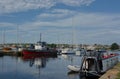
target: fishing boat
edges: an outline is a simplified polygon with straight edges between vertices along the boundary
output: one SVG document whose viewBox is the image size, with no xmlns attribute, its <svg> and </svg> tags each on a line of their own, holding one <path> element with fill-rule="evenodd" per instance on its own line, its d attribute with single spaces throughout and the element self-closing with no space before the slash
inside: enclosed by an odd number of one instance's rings
<svg viewBox="0 0 120 79">
<path fill-rule="evenodd" d="M 37 44 L 36 43 L 35 48 L 31 49 L 32 48 L 28 49 L 24 49 L 22 52 L 23 55 L 26 56 L 56 56 L 57 55 L 57 51 L 54 49 L 49 49 L 49 48 L 44 46 L 42 43 L 42 42 Z"/>
<path fill-rule="evenodd" d="M 40 41 L 38 41 L 35 45 L 31 44 L 29 49 L 24 49 L 22 52 L 23 55 L 26 56 L 57 56 L 57 50 L 47 47 L 47 46 L 46 42 L 41 42 L 41 34 L 40 37 Z"/>
</svg>

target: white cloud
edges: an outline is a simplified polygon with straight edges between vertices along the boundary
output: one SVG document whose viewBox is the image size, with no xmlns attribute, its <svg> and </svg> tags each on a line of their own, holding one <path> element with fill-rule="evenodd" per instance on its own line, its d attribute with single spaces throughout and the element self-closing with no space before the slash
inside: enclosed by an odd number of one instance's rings
<svg viewBox="0 0 120 79">
<path fill-rule="evenodd" d="M 0 9 L 2 12 L 0 13 L 8 13 L 15 12 L 24 11 L 32 9 L 46 8 L 50 8 L 51 7 L 56 3 L 52 1 L 54 0 L 0 0 Z"/>
<path fill-rule="evenodd" d="M 65 9 L 55 9 L 51 11 L 46 13 L 43 13 L 37 16 L 38 19 L 41 20 L 45 20 L 43 21 L 47 20 L 49 21 L 52 20 L 50 21 L 54 20 L 55 21 L 67 18 L 71 17 L 75 14 L 77 14 L 77 12 Z"/>
<path fill-rule="evenodd" d="M 80 13 L 80 14 L 74 17 L 74 21 L 75 19 L 74 23 L 76 26 L 80 26 L 91 27 L 109 27 L 113 26 L 111 27 L 118 26 L 120 23 L 119 24 L 120 20 L 120 19 L 114 20 L 113 19 L 120 17 L 120 15 L 118 14 L 111 14 L 111 15 L 100 13 Z"/>
<path fill-rule="evenodd" d="M 91 4 L 94 0 L 0 0 L 0 10 L 1 12 L 0 13 L 11 13 L 15 12 L 26 11 L 32 9 L 48 8 L 50 8 L 58 4 L 59 3 L 60 3 L 71 6 L 76 6 L 87 5 Z"/>
<path fill-rule="evenodd" d="M 99 29 L 113 28 L 117 27 L 118 28 L 120 24 L 120 15 L 118 14 L 111 14 L 107 15 L 109 14 L 97 13 L 78 13 L 74 11 L 64 10 L 60 9 L 56 10 L 56 9 L 50 12 L 54 12 L 52 13 L 44 13 L 37 16 L 37 20 L 33 22 L 27 23 L 23 24 L 23 26 L 29 28 L 27 27 L 32 27 L 28 29 L 33 29 L 35 27 L 43 27 L 47 26 L 62 27 L 71 27 L 71 29 L 74 25 L 76 27 L 91 28 L 101 28 Z M 44 20 L 51 19 L 54 21 L 46 21 L 42 20 L 41 22 L 41 19 L 46 19 Z M 72 17 L 63 18 L 66 17 L 67 16 L 71 16 Z M 57 17 L 58 19 L 57 21 L 56 19 Z M 61 18 L 63 19 L 59 19 L 59 18 Z"/>
<path fill-rule="evenodd" d="M 63 4 L 71 6 L 76 6 L 87 5 L 88 6 L 89 5 L 94 1 L 96 0 L 60 0 Z"/>
<path fill-rule="evenodd" d="M 19 25 L 19 28 L 22 32 L 23 30 L 22 36 L 25 41 L 26 36 L 28 38 L 31 36 L 29 35 L 34 35 L 35 38 L 31 38 L 33 39 L 37 39 L 39 33 L 42 32 L 44 34 L 45 40 L 52 42 L 53 40 L 53 42 L 57 40 L 58 36 L 57 34 L 59 34 L 59 38 L 63 41 L 67 43 L 67 42 L 71 42 L 71 35 L 73 34 L 71 34 L 73 30 L 73 26 L 76 26 L 74 27 L 78 29 L 74 30 L 76 31 L 76 36 L 80 43 L 89 43 L 91 41 L 93 43 L 102 42 L 106 41 L 104 42 L 108 43 L 107 41 L 108 39 L 109 43 L 114 40 L 115 41 L 117 41 L 120 34 L 120 26 L 119 28 L 120 22 L 120 14 L 112 14 L 94 13 L 78 13 L 74 11 L 59 9 L 53 9 L 55 10 L 51 10 L 51 12 L 46 13 L 42 13 L 39 15 L 37 17 L 35 21 L 25 23 L 21 25 Z M 0 23 L 0 29 L 2 25 L 3 26 L 7 27 L 10 26 L 11 28 L 13 25 L 16 31 L 16 24 L 8 23 Z M 49 18 L 53 19 L 55 18 L 53 17 L 58 18 L 58 20 L 50 21 L 46 21 L 42 20 L 41 22 L 41 19 L 49 19 Z M 71 16 L 71 17 L 59 19 L 61 17 L 65 17 L 67 16 Z M 54 34 L 55 34 L 57 35 L 54 36 Z M 50 36 L 52 36 L 53 34 L 53 37 Z M 70 40 L 68 40 L 69 38 Z M 31 41 L 33 41 L 32 39 Z M 62 39 L 63 38 L 65 39 Z M 30 42 L 30 39 L 29 40 Z"/>
<path fill-rule="evenodd" d="M 72 17 L 66 18 L 53 21 L 44 21 L 38 20 L 34 22 L 32 22 L 25 24 L 21 25 L 25 27 L 24 29 L 28 30 L 32 30 L 34 29 L 35 31 L 35 28 L 39 29 L 40 27 L 44 27 L 43 28 L 47 26 L 47 29 L 42 31 L 43 30 L 39 30 L 47 34 L 46 38 L 48 36 L 49 38 L 49 34 L 54 33 L 59 33 L 65 36 L 69 35 L 68 36 L 66 39 L 70 38 L 70 36 L 73 30 L 73 26 L 76 26 L 74 27 L 79 29 L 76 29 L 76 35 L 78 38 L 76 39 L 82 40 L 79 42 L 83 42 L 86 43 L 84 42 L 92 40 L 90 41 L 95 42 L 96 42 L 96 43 L 101 41 L 102 42 L 106 41 L 107 44 L 107 40 L 112 41 L 113 38 L 117 40 L 120 32 L 119 33 L 120 29 L 120 26 L 119 28 L 120 22 L 120 15 L 118 14 L 111 14 L 95 13 L 77 13 L 73 11 L 73 13 L 71 10 L 72 15 L 75 15 Z M 59 16 L 57 16 L 53 14 L 53 16 L 50 12 L 50 16 L 51 18 L 54 17 L 58 17 L 59 19 Z M 64 11 L 62 10 L 58 10 L 61 12 L 63 11 L 63 14 L 61 15 L 69 16 L 65 14 L 64 15 Z M 48 17 L 49 13 L 47 13 L 47 16 L 41 17 L 47 19 L 47 17 L 50 18 Z M 51 28 L 51 26 L 53 27 L 57 27 L 55 28 Z M 56 10 L 55 12 L 57 12 Z"/>
<path fill-rule="evenodd" d="M 2 27 L 3 28 L 12 27 L 16 27 L 16 24 L 12 23 L 4 22 L 0 22 L 0 29 Z"/>
<path fill-rule="evenodd" d="M 78 11 L 78 13 L 74 11 L 61 9 L 53 9 L 55 10 L 51 10 L 50 14 L 49 12 L 47 13 L 42 13 L 39 15 L 37 17 L 35 21 L 25 23 L 19 26 L 24 27 L 23 29 L 29 30 L 32 29 L 30 30 L 35 29 L 37 29 L 41 27 L 52 27 L 50 26 L 54 27 L 67 28 L 67 30 L 69 26 L 70 27 L 72 28 L 73 26 L 81 28 L 81 27 L 84 28 L 93 28 L 106 29 L 113 28 L 111 29 L 115 28 L 118 29 L 120 24 L 120 15 L 118 14 L 111 14 L 95 13 L 79 13 Z M 10 26 L 17 26 L 17 24 L 9 23 L 4 23 L 6 22 L 2 23 L 1 21 L 0 26 L 1 27 L 8 26 L 12 27 Z M 41 22 L 41 19 L 51 19 L 54 21 L 46 21 L 42 20 Z M 66 16 L 71 16 L 69 17 Z M 68 17 L 66 18 L 63 17 Z M 55 19 L 57 18 L 58 20 Z M 61 18 L 63 19 L 60 19 Z"/>
</svg>

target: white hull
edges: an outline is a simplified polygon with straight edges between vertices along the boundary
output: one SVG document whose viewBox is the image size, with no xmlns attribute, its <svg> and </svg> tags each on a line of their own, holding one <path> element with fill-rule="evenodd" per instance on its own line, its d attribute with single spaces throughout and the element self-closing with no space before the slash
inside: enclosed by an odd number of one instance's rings
<svg viewBox="0 0 120 79">
<path fill-rule="evenodd" d="M 80 68 L 80 66 L 74 65 L 68 65 L 67 68 L 72 71 L 77 72 L 79 72 Z"/>
<path fill-rule="evenodd" d="M 75 54 L 77 55 L 81 55 L 81 52 L 80 51 L 76 51 Z"/>
<path fill-rule="evenodd" d="M 64 48 L 66 49 L 62 49 L 61 52 L 63 54 L 75 54 L 75 51 L 74 50 L 69 48 Z"/>
</svg>

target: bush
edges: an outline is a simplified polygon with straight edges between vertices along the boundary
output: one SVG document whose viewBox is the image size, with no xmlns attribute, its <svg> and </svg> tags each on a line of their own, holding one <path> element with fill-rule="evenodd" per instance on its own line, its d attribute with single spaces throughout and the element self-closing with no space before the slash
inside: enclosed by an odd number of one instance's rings
<svg viewBox="0 0 120 79">
<path fill-rule="evenodd" d="M 119 49 L 119 45 L 117 43 L 113 43 L 110 48 L 111 50 L 115 50 Z"/>
</svg>

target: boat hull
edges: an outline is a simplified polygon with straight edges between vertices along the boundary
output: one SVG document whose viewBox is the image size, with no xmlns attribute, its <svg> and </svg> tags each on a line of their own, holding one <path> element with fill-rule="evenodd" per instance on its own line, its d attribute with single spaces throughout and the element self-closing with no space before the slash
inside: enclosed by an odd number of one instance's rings
<svg viewBox="0 0 120 79">
<path fill-rule="evenodd" d="M 2 57 L 4 55 L 1 51 L 0 53 L 0 57 Z"/>
<path fill-rule="evenodd" d="M 23 56 L 57 56 L 57 51 L 55 50 L 23 50 L 22 52 Z"/>
<path fill-rule="evenodd" d="M 74 65 L 68 65 L 68 67 L 67 65 L 68 69 L 74 72 L 79 72 L 80 70 L 80 66 Z"/>
</svg>

